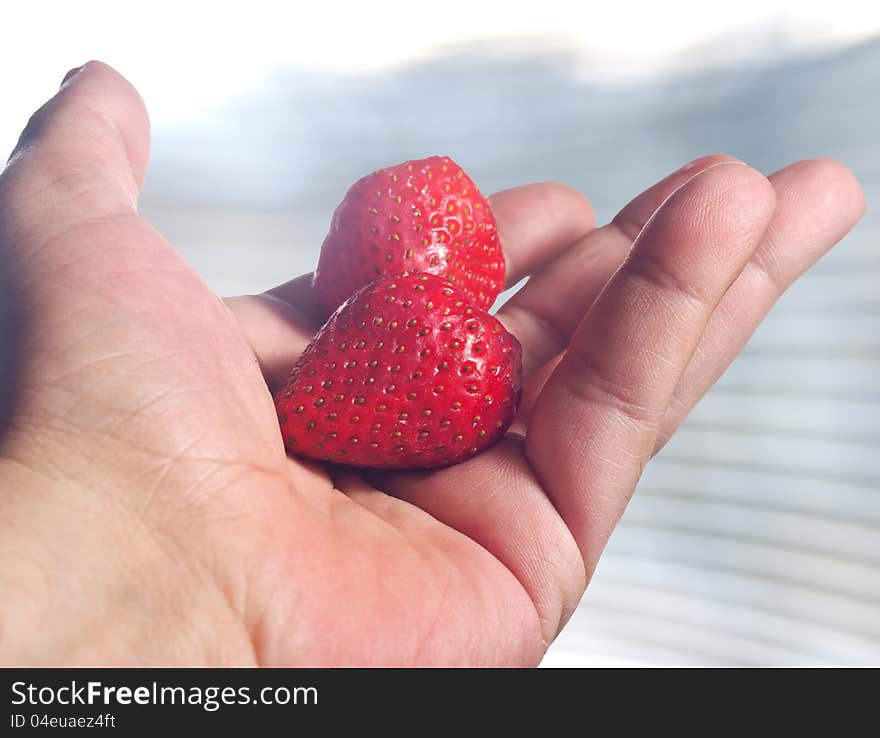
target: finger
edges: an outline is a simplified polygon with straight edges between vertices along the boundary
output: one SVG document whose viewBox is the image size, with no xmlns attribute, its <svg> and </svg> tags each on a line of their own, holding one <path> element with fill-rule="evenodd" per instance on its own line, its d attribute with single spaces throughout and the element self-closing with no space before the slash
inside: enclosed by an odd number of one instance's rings
<svg viewBox="0 0 880 738">
<path fill-rule="evenodd" d="M 593 568 L 652 451 L 660 423 L 678 380 L 698 343 L 712 311 L 747 263 L 769 222 L 775 201 L 773 189 L 763 175 L 741 164 L 726 164 L 705 170 L 676 191 L 644 226 L 626 262 L 609 282 L 576 331 L 569 348 L 545 386 L 534 408 L 525 447 L 528 459 L 578 543 L 589 573 Z"/>
<path fill-rule="evenodd" d="M 31 117 L 0 179 L 0 247 L 5 253 L 10 284 L 15 288 L 17 306 L 27 324 L 21 332 L 20 350 L 25 353 L 36 336 L 47 351 L 62 341 L 61 324 L 73 329 L 84 320 L 68 320 L 72 305 L 79 305 L 111 276 L 134 267 L 136 258 L 131 252 L 136 241 L 141 246 L 149 240 L 136 238 L 151 229 L 136 217 L 136 201 L 148 154 L 149 122 L 140 96 L 118 73 L 100 62 L 90 62 L 66 77 L 61 89 Z M 153 253 L 142 252 L 146 268 L 158 268 Z M 52 357 L 53 366 L 59 365 L 57 352 Z"/>
<path fill-rule="evenodd" d="M 832 160 L 820 159 L 799 162 L 769 176 L 777 192 L 777 208 L 764 238 L 743 273 L 722 300 L 678 388 L 662 425 L 655 451 L 659 451 L 700 398 L 718 378 L 743 346 L 779 295 L 852 227 L 864 212 L 864 194 L 850 172 Z M 559 270 L 557 279 L 539 285 L 545 274 L 538 275 L 499 312 L 499 318 L 523 339 L 525 359 L 532 371 L 530 381 L 525 387 L 518 422 L 527 422 L 532 405 L 561 357 L 562 343 L 571 337 L 565 327 L 566 313 L 561 310 L 557 316 L 543 314 L 542 288 L 547 297 L 558 294 L 549 285 L 577 271 L 573 259 Z M 589 283 L 590 270 L 585 267 L 580 274 L 588 288 L 582 303 L 591 302 L 600 288 L 597 282 Z M 593 232 L 585 241 L 604 238 L 607 227 Z M 632 232 L 642 228 L 636 218 L 629 217 Z M 575 293 L 558 302 L 576 301 L 579 295 Z M 625 209 L 633 211 L 641 196 Z M 601 266 L 594 269 L 594 277 L 602 272 Z M 556 303 L 554 298 L 548 305 L 551 311 Z M 567 252 L 557 262 L 570 257 Z M 591 257 L 584 252 L 584 262 Z M 612 262 L 609 273 L 617 267 Z"/>
<path fill-rule="evenodd" d="M 269 393 L 254 392 L 255 367 L 230 360 L 247 348 L 236 325 L 213 294 L 160 235 L 136 214 L 136 200 L 146 165 L 150 124 L 139 95 L 125 79 L 105 64 L 90 62 L 66 80 L 60 91 L 31 118 L 0 181 L 0 247 L 6 251 L 26 321 L 21 341 L 22 379 L 17 421 L 8 445 L 21 457 L 42 464 L 49 452 L 57 467 L 85 473 L 101 462 L 119 469 L 120 449 L 158 459 L 178 459 L 184 448 L 194 457 L 224 457 L 207 429 L 219 427 L 212 421 L 235 412 L 242 422 L 222 435 L 237 458 L 254 458 L 254 467 L 284 459 L 276 429 L 262 421 L 274 414 Z M 84 438 L 99 439 L 92 458 L 84 459 L 78 452 Z M 198 412 L 188 415 L 179 409 L 197 397 Z"/>
<path fill-rule="evenodd" d="M 692 161 L 654 185 L 626 205 L 609 225 L 589 232 L 533 276 L 526 285 L 499 310 L 498 316 L 509 330 L 517 336 L 523 348 L 524 375 L 528 376 L 564 349 L 587 310 L 608 280 L 624 261 L 636 237 L 650 217 L 669 196 L 691 178 L 711 167 L 737 160 L 725 155 L 711 155 Z"/>
<path fill-rule="evenodd" d="M 312 286 L 314 273 L 308 273 L 297 277 L 269 290 L 263 294 L 270 295 L 296 309 L 298 313 L 315 326 L 319 326 L 324 322 L 325 312 L 319 305 Z"/>
<path fill-rule="evenodd" d="M 125 253 L 133 232 L 145 232 L 149 228 L 135 216 L 136 200 L 148 156 L 149 122 L 140 96 L 119 74 L 100 62 L 90 62 L 66 76 L 60 90 L 32 116 L 0 177 L 0 248 L 4 253 L 8 281 L 14 290 L 16 309 L 20 313 L 19 350 L 27 354 L 33 338 L 41 338 L 42 347 L 51 354 L 52 367 L 60 365 L 56 346 L 63 341 L 61 321 L 69 328 L 84 324 L 82 315 L 70 321 L 71 305 L 81 305 L 84 297 L 95 294 L 95 286 L 107 282 L 100 277 L 133 267 L 133 259 Z M 18 374 L 33 380 L 32 366 Z M 155 268 L 151 254 L 142 259 Z"/>
<path fill-rule="evenodd" d="M 273 392 L 282 386 L 293 364 L 311 340 L 320 326 L 319 320 L 309 316 L 299 309 L 296 302 L 291 303 L 277 297 L 271 291 L 263 294 L 227 298 L 223 301 L 235 316 L 256 357 L 269 389 Z M 304 275 L 310 281 L 312 275 Z M 311 292 L 310 283 L 306 288 Z M 302 278 L 293 281 L 306 281 Z"/>
<path fill-rule="evenodd" d="M 319 307 L 312 286 L 312 276 L 310 272 L 284 283 L 261 294 L 225 298 L 225 304 L 235 316 L 246 338 L 252 347 L 268 386 L 273 393 L 284 383 L 290 369 L 323 323 L 323 309 Z"/>
<path fill-rule="evenodd" d="M 714 383 L 742 348 L 775 302 L 791 284 L 847 233 L 863 215 L 865 208 L 864 194 L 851 172 L 839 163 L 826 159 L 815 159 L 796 163 L 771 175 L 770 180 L 776 192 L 777 206 L 771 223 L 747 266 L 721 301 L 709 322 L 698 348 L 680 380 L 664 419 L 655 450 L 659 451 L 701 397 Z"/>
<path fill-rule="evenodd" d="M 550 260 L 593 226 L 593 211 L 588 201 L 577 191 L 560 184 L 540 183 L 510 189 L 490 197 L 506 259 L 508 283 L 514 283 L 531 270 Z M 301 276 L 272 289 L 261 295 L 232 298 L 225 302 L 237 317 L 245 334 L 250 340 L 270 387 L 278 387 L 290 367 L 322 322 L 322 312 L 315 299 L 310 274 Z"/>
<path fill-rule="evenodd" d="M 506 282 L 509 287 L 551 260 L 559 253 L 594 227 L 594 214 L 591 204 L 581 193 L 565 185 L 554 183 L 536 183 L 508 189 L 489 197 L 506 261 Z"/>
<path fill-rule="evenodd" d="M 31 117 L 0 179 L 0 213 L 6 239 L 19 251 L 34 251 L 58 234 L 65 232 L 83 222 L 103 217 L 134 213 L 141 183 L 145 173 L 149 144 L 149 121 L 141 98 L 131 85 L 107 65 L 92 61 L 70 75 L 57 93 Z"/>
</svg>

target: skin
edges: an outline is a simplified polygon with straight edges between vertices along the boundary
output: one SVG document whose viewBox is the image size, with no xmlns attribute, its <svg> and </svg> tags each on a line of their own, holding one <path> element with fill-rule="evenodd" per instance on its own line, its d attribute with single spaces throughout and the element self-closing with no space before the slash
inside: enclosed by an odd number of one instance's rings
<svg viewBox="0 0 880 738">
<path fill-rule="evenodd" d="M 846 233 L 864 213 L 863 193 L 847 168 L 830 160 L 803 160 L 767 177 L 728 156 L 709 156 L 691 163 L 637 196 L 610 224 L 595 229 L 589 202 L 563 184 L 533 184 L 492 196 L 512 283 L 529 274 L 530 281 L 498 314 L 523 343 L 527 376 L 525 406 L 513 433 L 486 454 L 438 472 L 372 475 L 329 469 L 285 457 L 270 393 L 316 329 L 308 274 L 261 295 L 219 300 L 135 209 L 148 155 L 149 123 L 136 90 L 108 66 L 91 61 L 32 118 L 0 182 L 0 248 L 14 292 L 2 293 L 22 317 L 16 342 L 3 336 L 4 356 L 13 348 L 15 400 L 0 450 L 0 662 L 36 664 L 247 664 L 282 665 L 536 664 L 575 608 L 645 465 L 734 357 L 783 290 Z"/>
</svg>

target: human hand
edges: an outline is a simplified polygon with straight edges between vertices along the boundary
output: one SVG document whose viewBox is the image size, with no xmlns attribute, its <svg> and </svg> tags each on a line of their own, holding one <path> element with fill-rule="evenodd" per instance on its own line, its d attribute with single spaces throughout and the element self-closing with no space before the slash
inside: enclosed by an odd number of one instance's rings
<svg viewBox="0 0 880 738">
<path fill-rule="evenodd" d="M 0 451 L 0 662 L 89 664 L 536 664 L 575 607 L 645 464 L 736 354 L 778 295 L 857 221 L 864 208 L 862 192 L 846 168 L 826 160 L 799 162 L 767 178 L 725 156 L 701 158 L 635 198 L 609 226 L 593 230 L 591 207 L 580 195 L 558 184 L 527 185 L 492 197 L 511 282 L 534 275 L 498 315 L 523 343 L 527 387 L 521 417 L 503 442 L 466 463 L 434 472 L 369 474 L 286 458 L 270 394 L 317 328 L 308 274 L 261 295 L 220 301 L 135 210 L 148 152 L 148 121 L 139 95 L 108 66 L 88 64 L 33 118 L 0 182 L 0 242 L 25 322 L 16 349 L 19 381 L 15 409 Z"/>
</svg>

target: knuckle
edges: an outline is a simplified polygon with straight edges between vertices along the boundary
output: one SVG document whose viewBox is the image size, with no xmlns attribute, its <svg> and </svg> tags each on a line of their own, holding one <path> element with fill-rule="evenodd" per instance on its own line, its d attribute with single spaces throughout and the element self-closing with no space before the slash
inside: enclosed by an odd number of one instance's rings
<svg viewBox="0 0 880 738">
<path fill-rule="evenodd" d="M 621 377 L 611 375 L 602 370 L 595 358 L 589 352 L 571 351 L 566 356 L 567 369 L 563 375 L 566 379 L 569 392 L 580 402 L 594 405 L 621 417 L 634 425 L 644 429 L 654 429 L 659 422 L 662 413 L 649 405 L 643 397 L 644 393 L 641 389 L 627 386 Z"/>
<path fill-rule="evenodd" d="M 752 256 L 745 268 L 749 270 L 768 286 L 772 294 L 780 296 L 785 292 L 789 285 L 771 259 L 765 254 L 758 249 Z"/>
<path fill-rule="evenodd" d="M 652 290 L 671 297 L 676 303 L 684 303 L 688 306 L 700 310 L 704 310 L 711 307 L 713 301 L 705 289 L 695 282 L 691 282 L 683 276 L 665 259 L 660 256 L 649 251 L 644 251 L 633 256 L 625 267 L 628 276 L 647 285 Z"/>
</svg>

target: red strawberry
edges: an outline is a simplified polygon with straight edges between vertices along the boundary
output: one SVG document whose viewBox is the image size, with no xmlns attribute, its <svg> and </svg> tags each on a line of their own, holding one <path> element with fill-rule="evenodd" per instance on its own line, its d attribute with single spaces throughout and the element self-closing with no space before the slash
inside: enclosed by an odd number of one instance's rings
<svg viewBox="0 0 880 738">
<path fill-rule="evenodd" d="M 505 431 L 514 418 L 520 390 L 520 345 L 493 316 L 466 299 L 461 290 L 442 278 L 432 275 L 406 273 L 375 281 L 352 296 L 329 320 L 298 360 L 275 399 L 286 449 L 301 456 L 364 467 L 431 468 L 459 462 L 492 445 Z"/>
<path fill-rule="evenodd" d="M 382 275 L 421 271 L 445 276 L 478 306 L 488 310 L 504 286 L 505 262 L 498 239 L 495 220 L 488 203 L 465 172 L 449 158 L 437 156 L 405 163 L 368 174 L 353 185 L 333 215 L 329 233 L 323 243 L 314 280 L 315 291 L 322 308 L 329 314 L 358 289 Z"/>
</svg>

